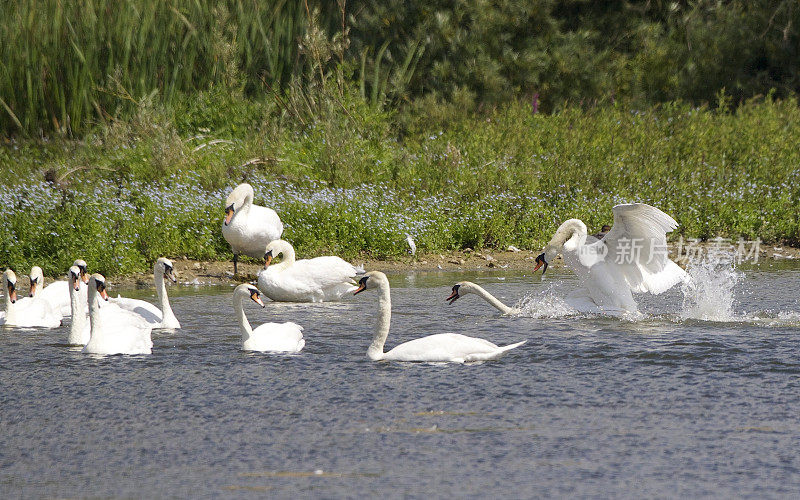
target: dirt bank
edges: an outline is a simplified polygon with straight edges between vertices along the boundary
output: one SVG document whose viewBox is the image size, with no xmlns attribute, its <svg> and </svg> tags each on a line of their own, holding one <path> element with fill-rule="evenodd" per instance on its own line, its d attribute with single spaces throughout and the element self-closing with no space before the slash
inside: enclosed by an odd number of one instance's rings
<svg viewBox="0 0 800 500">
<path fill-rule="evenodd" d="M 505 269 L 515 271 L 533 271 L 535 257 L 542 251 L 519 250 L 521 251 L 467 250 L 445 253 L 427 254 L 389 260 L 352 259 L 354 264 L 361 265 L 367 270 L 380 270 L 388 272 L 424 272 L 468 270 L 473 271 Z M 239 262 L 240 276 L 234 278 L 232 262 L 204 261 L 177 258 L 173 259 L 179 284 L 233 284 L 238 282 L 255 281 L 257 273 L 263 266 L 255 261 Z M 717 248 L 714 243 L 705 242 L 690 246 L 686 245 L 670 244 L 669 251 L 670 257 L 683 264 L 693 254 L 705 254 Z M 800 259 L 800 249 L 796 248 L 761 244 L 758 249 L 758 261 L 767 260 Z M 152 274 L 143 273 L 131 275 L 114 277 L 108 281 L 117 286 L 130 287 L 152 287 Z M 747 244 L 744 249 L 749 255 L 744 255 L 746 261 L 751 261 L 755 255 L 752 244 Z M 555 267 L 563 266 L 563 259 L 559 258 L 550 264 Z M 677 254 L 680 249 L 680 258 Z"/>
</svg>

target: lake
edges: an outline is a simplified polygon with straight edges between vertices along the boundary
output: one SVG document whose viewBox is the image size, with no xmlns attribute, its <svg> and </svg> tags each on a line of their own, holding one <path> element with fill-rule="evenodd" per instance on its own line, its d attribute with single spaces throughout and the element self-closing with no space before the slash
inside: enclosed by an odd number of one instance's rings
<svg viewBox="0 0 800 500">
<path fill-rule="evenodd" d="M 377 309 L 377 293 L 371 290 L 332 304 L 248 304 L 246 311 L 253 326 L 268 321 L 295 321 L 305 327 L 306 347 L 298 356 L 243 353 L 231 303 L 232 286 L 171 286 L 171 304 L 184 329 L 176 332 L 154 331 L 152 356 L 90 357 L 64 345 L 68 330 L 0 330 L 0 497 L 217 497 L 221 496 L 318 497 L 572 497 L 789 496 L 800 490 L 800 329 L 800 264 L 773 263 L 734 272 L 714 270 L 698 276 L 705 286 L 685 296 L 678 287 L 661 296 L 638 296 L 643 315 L 632 319 L 573 314 L 562 299 L 578 283 L 570 272 L 553 268 L 543 277 L 509 272 L 390 274 L 394 313 L 387 347 L 428 334 L 451 331 L 482 337 L 502 345 L 525 339 L 529 342 L 496 361 L 472 365 L 369 362 L 365 355 Z M 474 280 L 511 306 L 525 297 L 522 316 L 505 317 L 472 294 L 450 305 L 444 302 L 454 282 Z M 155 300 L 152 290 L 115 290 L 109 292 Z"/>
</svg>

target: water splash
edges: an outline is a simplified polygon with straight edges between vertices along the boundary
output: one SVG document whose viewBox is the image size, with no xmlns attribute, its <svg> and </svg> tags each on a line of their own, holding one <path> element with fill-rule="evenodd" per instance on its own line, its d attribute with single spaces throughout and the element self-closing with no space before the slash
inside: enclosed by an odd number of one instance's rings
<svg viewBox="0 0 800 500">
<path fill-rule="evenodd" d="M 724 322 L 740 321 L 745 318 L 737 316 L 734 311 L 734 289 L 743 277 L 743 273 L 736 270 L 732 260 L 724 259 L 703 259 L 691 263 L 687 270 L 690 280 L 682 285 L 683 299 L 683 306 L 680 317 L 684 320 L 689 319 Z"/>
<path fill-rule="evenodd" d="M 513 307 L 516 316 L 536 318 L 558 318 L 577 315 L 578 311 L 570 306 L 564 299 L 560 297 L 550 288 L 538 294 L 529 294 L 519 300 Z"/>
</svg>

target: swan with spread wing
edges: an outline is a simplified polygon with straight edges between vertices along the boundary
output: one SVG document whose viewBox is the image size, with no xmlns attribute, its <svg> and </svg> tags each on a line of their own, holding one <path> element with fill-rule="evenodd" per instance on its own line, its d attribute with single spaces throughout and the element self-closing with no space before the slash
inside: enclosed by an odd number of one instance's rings
<svg viewBox="0 0 800 500">
<path fill-rule="evenodd" d="M 600 240 L 588 235 L 586 225 L 578 219 L 570 219 L 561 224 L 541 255 L 536 257 L 535 271 L 543 267 L 543 274 L 550 263 L 559 253 L 563 255 L 566 263 L 581 278 L 584 288 L 576 293 L 574 298 L 596 308 L 596 312 L 638 312 L 638 306 L 633 297 L 633 293 L 661 294 L 677 284 L 689 280 L 687 273 L 668 258 L 666 234 L 679 227 L 674 219 L 657 208 L 643 203 L 617 205 L 613 208 L 614 222 L 611 230 Z"/>
</svg>

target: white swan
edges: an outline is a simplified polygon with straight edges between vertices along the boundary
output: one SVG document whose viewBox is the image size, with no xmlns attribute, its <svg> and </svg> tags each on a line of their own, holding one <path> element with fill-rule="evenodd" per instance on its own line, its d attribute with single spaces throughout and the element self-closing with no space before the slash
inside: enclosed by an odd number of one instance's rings
<svg viewBox="0 0 800 500">
<path fill-rule="evenodd" d="M 291 353 L 300 352 L 305 345 L 305 341 L 302 334 L 303 327 L 293 322 L 279 323 L 265 323 L 253 330 L 245 314 L 243 302 L 248 297 L 262 307 L 266 307 L 261 299 L 257 288 L 248 284 L 241 284 L 234 290 L 233 299 L 234 310 L 237 316 L 242 336 L 242 349 L 249 351 L 274 352 L 286 352 Z"/>
<path fill-rule="evenodd" d="M 283 225 L 277 213 L 271 209 L 253 204 L 254 190 L 250 184 L 244 183 L 237 186 L 228 196 L 225 203 L 225 216 L 222 227 L 223 238 L 230 244 L 233 254 L 234 274 L 238 274 L 237 263 L 239 253 L 256 258 L 262 258 L 266 246 L 269 242 L 280 238 L 283 231 Z"/>
<path fill-rule="evenodd" d="M 61 325 L 61 315 L 52 309 L 49 303 L 37 297 L 27 297 L 17 300 L 17 277 L 11 269 L 7 269 L 3 274 L 3 285 L 5 292 L 5 309 L 4 314 L 0 315 L 0 325 L 29 328 L 34 327 L 55 328 Z M 32 270 L 32 281 L 41 280 L 41 269 L 35 266 Z"/>
<path fill-rule="evenodd" d="M 67 341 L 68 345 L 86 345 L 90 338 L 91 329 L 87 313 L 88 308 L 87 295 L 81 292 L 82 276 L 82 272 L 79 267 L 74 265 L 69 269 L 68 276 L 69 293 L 71 308 L 71 319 L 70 330 Z"/>
<path fill-rule="evenodd" d="M 161 257 L 154 263 L 153 272 L 155 286 L 159 307 L 143 300 L 120 297 L 110 299 L 110 301 L 122 308 L 142 316 L 153 328 L 164 329 L 180 329 L 181 325 L 172 310 L 169 300 L 165 282 L 166 278 L 176 283 L 173 262 L 167 258 Z"/>
<path fill-rule="evenodd" d="M 141 317 L 132 312 L 115 307 L 102 307 L 99 300 L 108 301 L 108 295 L 106 289 L 105 278 L 99 274 L 93 274 L 90 278 L 88 286 L 88 292 L 90 327 L 90 339 L 83 349 L 82 353 L 107 355 L 118 354 L 150 354 L 152 350 L 151 328 L 142 322 Z"/>
<path fill-rule="evenodd" d="M 446 300 L 452 305 L 458 299 L 464 295 L 469 294 L 474 294 L 480 297 L 503 314 L 507 315 L 519 313 L 518 309 L 510 307 L 504 304 L 490 293 L 480 286 L 470 281 L 463 281 L 453 285 L 451 295 Z"/>
<path fill-rule="evenodd" d="M 49 302 L 52 307 L 64 317 L 71 316 L 71 302 L 70 298 L 69 285 L 67 281 L 57 281 L 43 288 L 43 283 L 38 284 L 36 288 L 37 296 Z M 85 300 L 87 292 L 86 282 L 88 284 L 87 263 L 81 259 L 77 259 L 73 262 L 73 266 L 77 266 L 80 269 L 81 275 L 80 291 L 83 295 Z"/>
<path fill-rule="evenodd" d="M 354 291 L 357 287 L 353 279 L 358 274 L 362 274 L 364 269 L 358 268 L 336 256 L 326 256 L 309 259 L 295 260 L 295 252 L 292 246 L 284 240 L 274 240 L 267 245 L 265 256 L 265 268 L 258 273 L 258 288 L 273 301 L 304 302 L 322 302 L 339 300 L 347 293 Z M 272 259 L 282 254 L 282 262 L 270 266 Z"/>
<path fill-rule="evenodd" d="M 587 229 L 584 223 L 577 219 L 570 219 L 561 224 L 542 254 L 537 257 L 535 271 L 544 266 L 543 274 L 549 263 L 558 253 L 562 253 L 567 264 L 576 272 L 585 288 L 572 294 L 572 299 L 593 303 L 600 311 L 617 312 L 638 312 L 638 307 L 632 296 L 633 292 L 659 294 L 688 279 L 688 274 L 668 258 L 666 234 L 677 228 L 677 222 L 659 209 L 643 203 L 617 205 L 613 208 L 614 222 L 612 229 L 600 240 L 587 235 Z"/>
<path fill-rule="evenodd" d="M 383 360 L 431 362 L 453 362 L 464 363 L 497 359 L 508 351 L 522 345 L 525 341 L 501 347 L 486 340 L 453 333 L 435 334 L 400 344 L 388 352 L 384 352 L 384 346 L 390 329 L 391 311 L 391 299 L 389 282 L 385 275 L 378 271 L 372 271 L 365 274 L 359 281 L 359 288 L 353 293 L 357 294 L 367 289 L 376 288 L 379 293 L 379 315 L 375 328 L 373 340 L 367 351 L 367 357 L 372 361 Z"/>
</svg>

